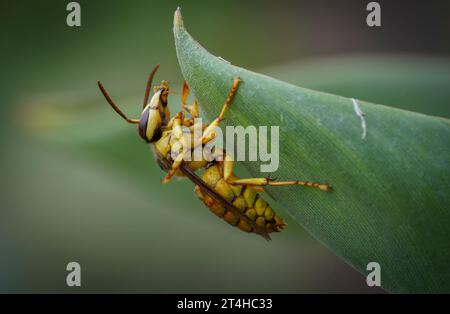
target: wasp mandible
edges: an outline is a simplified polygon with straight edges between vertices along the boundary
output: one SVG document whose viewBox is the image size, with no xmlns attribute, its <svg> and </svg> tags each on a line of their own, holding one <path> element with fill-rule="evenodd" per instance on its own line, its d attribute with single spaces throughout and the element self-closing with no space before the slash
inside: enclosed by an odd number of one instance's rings
<svg viewBox="0 0 450 314">
<path fill-rule="evenodd" d="M 215 138 L 214 129 L 219 126 L 232 102 L 241 82 L 239 77 L 234 78 L 233 82 L 219 115 L 209 124 L 202 125 L 202 135 L 197 144 L 186 142 L 183 132 L 194 132 L 194 119 L 199 117 L 199 106 L 196 99 L 191 106 L 187 104 L 187 98 L 189 94 L 189 87 L 184 80 L 181 99 L 182 107 L 191 117 L 186 117 L 183 111 L 177 113 L 171 119 L 168 105 L 169 83 L 163 80 L 160 85 L 155 87 L 155 92 L 149 102 L 150 91 L 155 74 L 159 67 L 157 64 L 150 74 L 146 87 L 142 112 L 139 119 L 130 119 L 123 113 L 107 93 L 102 84 L 98 81 L 98 86 L 109 104 L 123 119 L 129 123 L 138 125 L 138 133 L 144 141 L 151 144 L 158 164 L 167 173 L 162 182 L 167 184 L 173 176 L 188 177 L 195 185 L 195 193 L 212 212 L 223 219 L 232 226 L 236 226 L 243 231 L 259 234 L 265 238 L 270 239 L 269 233 L 281 231 L 286 224 L 259 194 L 265 186 L 279 186 L 298 185 L 317 188 L 324 191 L 331 191 L 331 186 L 327 184 L 299 180 L 285 181 L 279 181 L 268 178 L 252 178 L 240 179 L 233 173 L 233 160 L 223 149 L 215 148 L 213 153 L 222 157 L 208 161 L 204 159 L 200 160 L 186 161 L 185 155 L 192 153 L 193 149 L 185 149 L 197 145 L 205 146 Z M 204 169 L 204 174 L 200 178 L 195 172 L 200 169 Z"/>
</svg>

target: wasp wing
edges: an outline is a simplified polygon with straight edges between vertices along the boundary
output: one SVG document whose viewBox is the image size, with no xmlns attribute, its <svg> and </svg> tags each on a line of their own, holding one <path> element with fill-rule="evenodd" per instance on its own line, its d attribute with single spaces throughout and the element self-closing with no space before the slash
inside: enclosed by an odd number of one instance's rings
<svg viewBox="0 0 450 314">
<path fill-rule="evenodd" d="M 270 236 L 264 228 L 258 225 L 252 220 L 241 212 L 232 204 L 224 198 L 219 194 L 198 176 L 194 171 L 184 164 L 182 164 L 179 169 L 180 169 L 182 173 L 194 183 L 200 187 L 202 191 L 209 195 L 212 198 L 220 202 L 223 207 L 232 212 L 239 217 L 247 222 L 253 228 L 255 232 L 259 234 L 267 240 L 270 240 Z"/>
</svg>

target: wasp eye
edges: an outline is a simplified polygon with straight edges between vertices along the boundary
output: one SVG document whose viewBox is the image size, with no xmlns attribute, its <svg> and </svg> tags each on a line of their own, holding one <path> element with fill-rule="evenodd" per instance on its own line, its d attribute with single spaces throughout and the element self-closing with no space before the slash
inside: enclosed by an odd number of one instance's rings
<svg viewBox="0 0 450 314">
<path fill-rule="evenodd" d="M 140 136 L 147 142 L 152 142 L 156 141 L 160 138 L 162 133 L 161 124 L 162 121 L 160 113 L 158 109 L 150 106 L 147 106 L 142 113 L 140 119 L 138 128 Z"/>
<path fill-rule="evenodd" d="M 141 115 L 139 122 L 138 128 L 139 134 L 145 141 L 149 142 L 151 140 L 147 138 L 147 131 L 149 112 L 149 107 L 145 108 Z"/>
</svg>

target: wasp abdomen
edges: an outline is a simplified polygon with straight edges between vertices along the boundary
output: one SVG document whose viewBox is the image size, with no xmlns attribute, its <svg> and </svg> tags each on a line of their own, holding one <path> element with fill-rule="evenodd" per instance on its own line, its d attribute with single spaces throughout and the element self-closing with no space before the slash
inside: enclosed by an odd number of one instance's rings
<svg viewBox="0 0 450 314">
<path fill-rule="evenodd" d="M 265 229 L 267 233 L 280 231 L 285 225 L 284 221 L 280 218 L 261 196 L 250 186 L 232 185 L 226 182 L 223 176 L 223 163 L 218 163 L 208 167 L 202 177 L 203 181 L 211 187 L 225 199 L 236 207 L 242 213 L 253 221 L 259 226 Z M 254 228 L 246 221 L 231 211 L 224 208 L 219 201 L 202 192 L 200 187 L 196 185 L 195 191 L 198 196 L 213 213 L 222 218 L 231 225 L 236 226 L 243 231 L 250 232 L 255 232 Z M 233 174 L 233 179 L 237 178 Z"/>
</svg>

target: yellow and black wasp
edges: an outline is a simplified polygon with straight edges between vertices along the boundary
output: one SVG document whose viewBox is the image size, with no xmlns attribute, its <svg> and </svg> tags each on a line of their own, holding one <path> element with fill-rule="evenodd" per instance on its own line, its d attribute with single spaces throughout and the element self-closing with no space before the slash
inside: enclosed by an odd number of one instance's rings
<svg viewBox="0 0 450 314">
<path fill-rule="evenodd" d="M 238 77 L 234 78 L 232 85 L 223 105 L 221 112 L 213 122 L 201 126 L 202 130 L 201 137 L 197 143 L 186 143 L 185 131 L 194 132 L 194 119 L 199 117 L 199 106 L 196 100 L 189 106 L 186 101 L 189 94 L 189 86 L 184 81 L 182 93 L 182 107 L 191 116 L 187 118 L 182 110 L 171 118 L 168 106 L 169 83 L 163 80 L 160 85 L 155 87 L 155 92 L 152 98 L 148 101 L 154 76 L 159 67 L 158 64 L 150 74 L 146 87 L 142 113 L 139 119 L 129 119 L 118 107 L 107 93 L 102 84 L 98 81 L 98 86 L 109 104 L 127 122 L 138 125 L 138 133 L 147 143 L 151 143 L 159 166 L 167 173 L 162 182 L 167 184 L 173 176 L 180 176 L 189 178 L 195 185 L 195 193 L 212 212 L 230 224 L 244 231 L 261 235 L 270 240 L 269 233 L 280 231 L 285 226 L 284 222 L 258 193 L 263 191 L 263 186 L 277 186 L 298 185 L 312 187 L 325 191 L 330 191 L 331 187 L 327 184 L 299 180 L 287 181 L 279 181 L 268 178 L 254 178 L 240 179 L 233 172 L 233 159 L 222 149 L 216 148 L 212 153 L 222 157 L 209 161 L 205 159 L 186 161 L 185 155 L 193 152 L 194 145 L 204 146 L 214 139 L 215 135 L 214 130 L 224 118 L 226 112 L 232 102 L 241 81 Z M 203 174 L 200 178 L 195 172 L 200 169 L 205 169 Z"/>
</svg>

